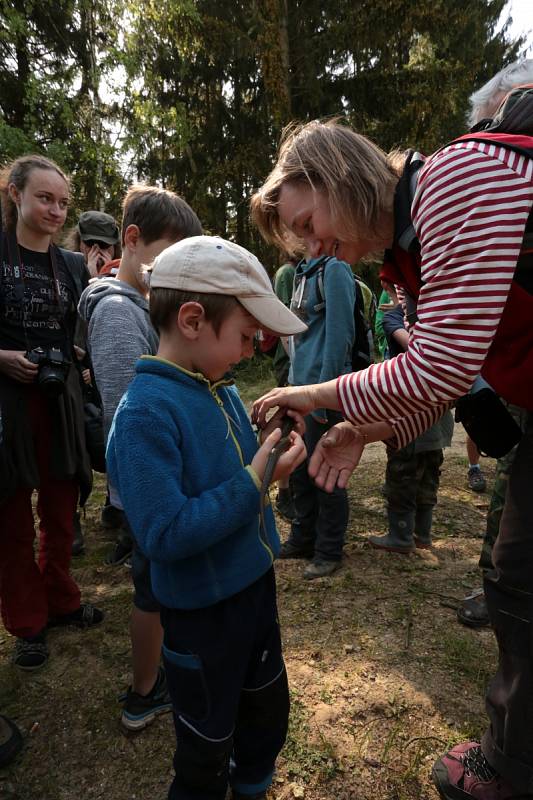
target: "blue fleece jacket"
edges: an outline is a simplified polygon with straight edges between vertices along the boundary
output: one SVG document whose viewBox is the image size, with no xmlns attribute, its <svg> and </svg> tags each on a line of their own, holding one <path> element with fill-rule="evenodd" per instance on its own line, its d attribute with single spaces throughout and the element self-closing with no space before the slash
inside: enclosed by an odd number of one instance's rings
<svg viewBox="0 0 533 800">
<path fill-rule="evenodd" d="M 267 572 L 279 550 L 279 539 L 271 508 L 265 509 L 266 534 L 259 529 L 259 481 L 249 465 L 257 449 L 257 442 L 244 407 L 234 386 L 222 381 L 212 384 L 203 375 L 190 373 L 171 363 L 155 357 L 145 356 L 136 363 L 136 375 L 119 405 L 111 428 L 106 456 L 109 478 L 119 491 L 129 523 L 142 550 L 150 560 L 153 591 L 160 603 L 168 608 L 188 609 L 206 607 L 237 593 Z"/>
</svg>

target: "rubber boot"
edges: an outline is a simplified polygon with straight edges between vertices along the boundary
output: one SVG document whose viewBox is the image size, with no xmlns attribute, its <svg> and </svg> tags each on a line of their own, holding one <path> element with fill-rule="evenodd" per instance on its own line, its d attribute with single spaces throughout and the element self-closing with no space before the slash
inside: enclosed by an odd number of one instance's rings
<svg viewBox="0 0 533 800">
<path fill-rule="evenodd" d="M 430 549 L 432 544 L 431 535 L 433 512 L 433 506 L 423 506 L 416 509 L 414 538 L 415 546 L 420 549 Z"/>
<path fill-rule="evenodd" d="M 387 534 L 379 536 L 370 536 L 369 541 L 372 547 L 402 554 L 410 554 L 415 548 L 413 536 L 415 517 L 415 512 L 395 512 L 388 509 L 387 514 L 388 518 L 389 530 Z"/>
<path fill-rule="evenodd" d="M 81 527 L 80 514 L 79 512 L 75 512 L 73 520 L 74 534 L 71 553 L 73 557 L 83 555 L 85 551 L 83 531 Z"/>
</svg>

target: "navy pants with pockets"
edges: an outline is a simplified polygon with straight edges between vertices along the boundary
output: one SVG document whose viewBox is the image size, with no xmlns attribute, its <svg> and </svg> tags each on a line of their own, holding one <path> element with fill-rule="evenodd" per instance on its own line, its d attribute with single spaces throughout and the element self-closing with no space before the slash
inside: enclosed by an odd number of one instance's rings
<svg viewBox="0 0 533 800">
<path fill-rule="evenodd" d="M 172 699 L 177 740 L 174 764 L 176 776 L 169 790 L 169 800 L 224 800 L 229 783 L 238 792 L 251 795 L 266 790 L 271 782 L 276 758 L 285 741 L 287 731 L 289 708 L 288 684 L 282 654 L 277 612 L 274 570 L 272 569 L 257 581 L 240 592 L 210 607 L 190 610 L 161 608 L 161 617 L 164 630 L 163 653 L 169 691 Z"/>
</svg>

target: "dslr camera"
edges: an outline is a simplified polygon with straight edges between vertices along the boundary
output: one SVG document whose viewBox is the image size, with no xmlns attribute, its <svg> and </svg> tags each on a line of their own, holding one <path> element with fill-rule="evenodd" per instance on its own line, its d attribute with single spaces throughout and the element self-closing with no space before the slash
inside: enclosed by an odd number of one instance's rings
<svg viewBox="0 0 533 800">
<path fill-rule="evenodd" d="M 70 366 L 71 362 L 65 357 L 60 349 L 56 348 L 43 349 L 42 347 L 37 347 L 25 353 L 25 358 L 32 363 L 38 365 L 37 383 L 48 397 L 57 397 L 64 392 L 65 382 Z"/>
</svg>

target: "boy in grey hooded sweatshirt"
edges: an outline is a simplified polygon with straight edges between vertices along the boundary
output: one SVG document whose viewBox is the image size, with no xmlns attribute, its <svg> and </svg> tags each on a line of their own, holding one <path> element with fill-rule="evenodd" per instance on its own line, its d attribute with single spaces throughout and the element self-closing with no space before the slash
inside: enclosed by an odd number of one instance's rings
<svg viewBox="0 0 533 800">
<path fill-rule="evenodd" d="M 201 224 L 196 215 L 184 200 L 172 192 L 153 187 L 138 185 L 129 189 L 123 204 L 122 237 L 122 257 L 116 277 L 94 280 L 82 294 L 78 311 L 88 324 L 87 342 L 97 386 L 102 399 L 105 437 L 109 432 L 115 411 L 135 372 L 135 364 L 139 357 L 157 353 L 158 336 L 150 321 L 148 303 L 148 288 L 143 279 L 143 268 L 168 246 L 186 237 L 201 234 Z M 158 714 L 171 710 L 164 672 L 159 665 L 163 634 L 159 617 L 159 604 L 152 594 L 149 562 L 133 541 L 132 570 L 134 592 L 130 631 L 132 645 L 133 681 L 127 692 L 121 719 L 123 726 L 130 730 L 139 730 L 153 721 Z M 112 505 L 122 510 L 122 503 L 114 487 L 110 483 L 109 492 Z M 117 543 L 116 548 L 128 550 L 123 541 L 132 535 L 128 529 Z M 108 563 L 120 563 L 114 553 Z"/>
</svg>

